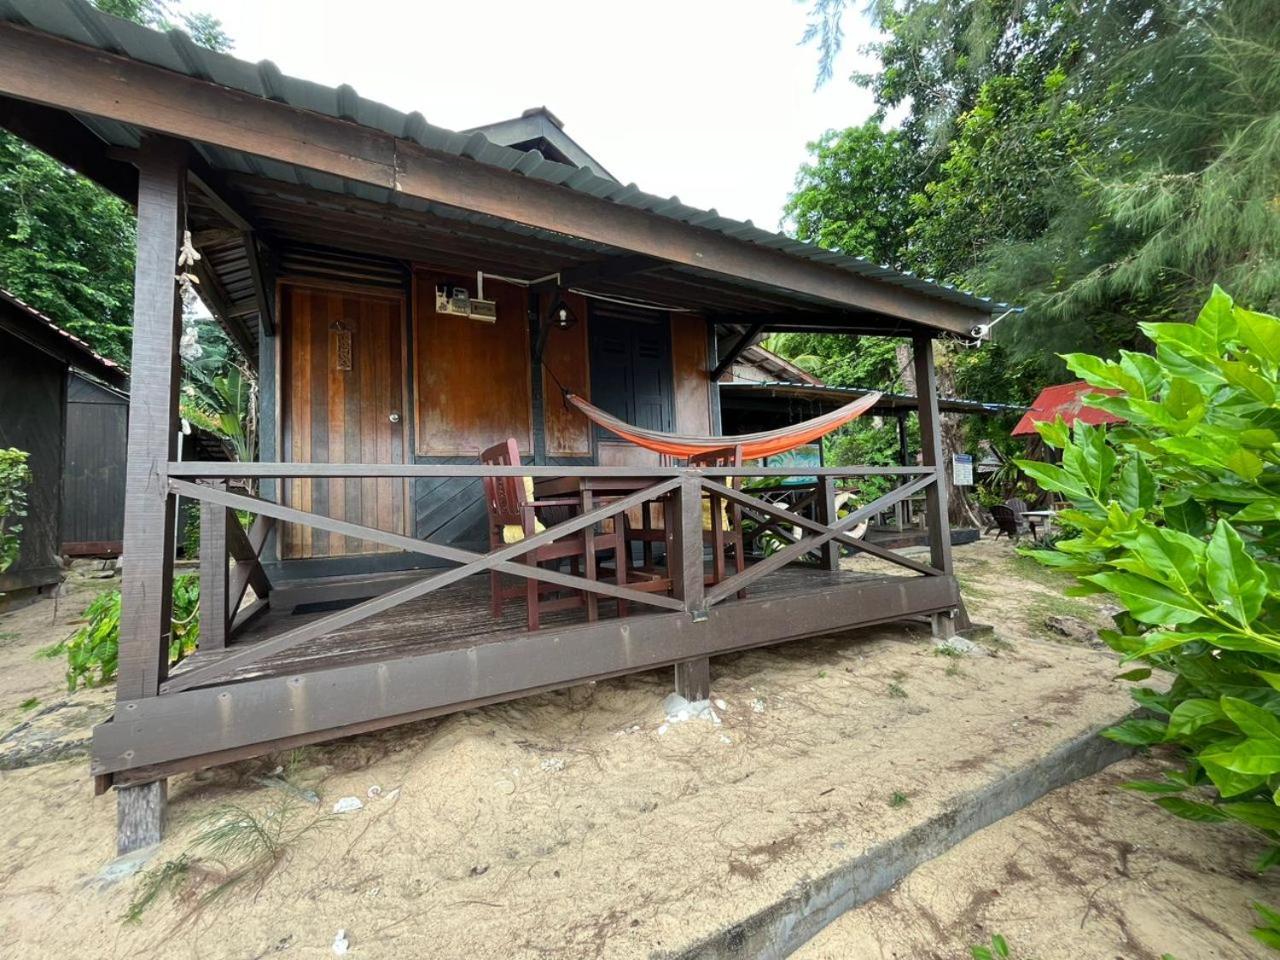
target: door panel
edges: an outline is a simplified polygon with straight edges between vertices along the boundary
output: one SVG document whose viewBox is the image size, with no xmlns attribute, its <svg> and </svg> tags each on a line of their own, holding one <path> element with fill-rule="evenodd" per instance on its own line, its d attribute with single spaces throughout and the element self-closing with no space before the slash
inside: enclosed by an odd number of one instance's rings
<svg viewBox="0 0 1280 960">
<path fill-rule="evenodd" d="M 405 424 L 403 302 L 399 298 L 284 284 L 280 292 L 282 353 L 281 382 L 283 438 L 282 458 L 295 462 L 328 463 L 405 463 Z M 285 483 L 286 502 L 301 509 L 397 533 L 405 532 L 405 482 L 402 478 L 291 480 Z M 284 525 L 281 540 L 283 558 L 290 559 L 392 552 L 392 548 L 299 525 Z"/>
<path fill-rule="evenodd" d="M 592 402 L 608 412 L 635 426 L 669 432 L 673 429 L 671 328 L 667 314 L 659 313 L 641 317 L 596 309 L 591 314 L 589 329 Z M 597 440 L 608 442 L 614 435 L 597 430 Z"/>
</svg>

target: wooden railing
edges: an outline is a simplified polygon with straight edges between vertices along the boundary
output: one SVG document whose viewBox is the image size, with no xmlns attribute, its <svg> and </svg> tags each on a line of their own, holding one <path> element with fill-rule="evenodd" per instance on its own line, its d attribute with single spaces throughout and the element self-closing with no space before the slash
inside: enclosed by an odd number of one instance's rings
<svg viewBox="0 0 1280 960">
<path fill-rule="evenodd" d="M 251 645 L 229 648 L 213 662 L 194 665 L 163 684 L 164 693 L 195 687 L 233 670 L 351 625 L 476 574 L 498 572 L 604 597 L 686 614 L 696 620 L 705 619 L 708 609 L 789 563 L 816 552 L 826 568 L 837 569 L 841 547 L 865 553 L 928 577 L 947 572 L 851 536 L 851 530 L 876 513 L 937 483 L 938 471 L 930 467 L 766 468 L 584 467 L 539 466 L 227 463 L 169 463 L 169 492 L 202 503 L 202 594 L 223 601 L 204 605 L 202 647 L 222 648 L 254 610 L 238 611 L 247 586 L 252 585 L 261 605 L 271 590 L 259 560 L 273 523 L 295 523 L 456 564 L 449 569 L 431 569 L 411 583 Z M 517 542 L 482 553 L 309 512 L 261 497 L 227 490 L 224 481 L 236 478 L 474 478 L 503 477 L 625 477 L 649 481 L 645 487 L 578 514 Z M 672 537 L 667 559 L 673 594 L 647 592 L 521 561 L 531 551 L 659 499 Z M 703 497 L 709 495 L 734 503 L 748 517 L 781 535 L 787 545 L 708 588 L 704 584 Z M 812 516 L 739 490 L 729 482 L 734 477 L 814 477 Z M 864 477 L 887 477 L 903 481 L 896 488 L 838 518 L 835 507 L 836 483 Z M 232 511 L 247 511 L 257 518 L 247 534 Z M 228 555 L 237 562 L 228 574 Z"/>
</svg>

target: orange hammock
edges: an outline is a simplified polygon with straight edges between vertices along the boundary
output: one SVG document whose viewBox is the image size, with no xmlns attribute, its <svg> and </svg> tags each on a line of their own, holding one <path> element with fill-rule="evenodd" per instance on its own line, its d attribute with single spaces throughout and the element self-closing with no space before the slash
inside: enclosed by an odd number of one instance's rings
<svg viewBox="0 0 1280 960">
<path fill-rule="evenodd" d="M 778 455 L 810 442 L 857 418 L 877 403 L 882 394 L 873 392 L 853 402 L 821 416 L 778 430 L 727 437 L 705 437 L 671 434 L 632 426 L 571 393 L 565 392 L 565 400 L 597 425 L 638 446 L 664 454 L 686 458 L 692 455 L 741 444 L 743 461 Z"/>
</svg>

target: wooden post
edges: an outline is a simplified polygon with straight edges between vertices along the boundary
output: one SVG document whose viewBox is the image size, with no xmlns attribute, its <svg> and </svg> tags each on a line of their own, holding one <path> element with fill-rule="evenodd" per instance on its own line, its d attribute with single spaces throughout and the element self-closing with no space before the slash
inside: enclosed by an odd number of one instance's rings
<svg viewBox="0 0 1280 960">
<path fill-rule="evenodd" d="M 701 484 L 697 473 L 686 473 L 682 478 L 681 485 L 671 493 L 664 509 L 664 523 L 671 526 L 672 538 L 668 561 L 674 595 L 685 602 L 685 608 L 695 621 L 706 619 Z M 705 657 L 675 664 L 675 691 L 691 702 L 709 697 L 710 683 L 709 659 Z"/>
<path fill-rule="evenodd" d="M 831 526 L 837 519 L 837 510 L 835 502 L 835 478 L 827 476 L 819 478 L 815 499 L 816 519 L 825 526 Z M 834 538 L 822 546 L 820 564 L 822 568 L 833 571 L 840 570 L 840 545 Z"/>
<path fill-rule="evenodd" d="M 123 555 L 123 572 L 116 715 L 117 722 L 127 722 L 132 701 L 157 695 L 167 672 L 171 618 L 175 505 L 168 491 L 168 464 L 176 455 L 180 369 L 177 351 L 181 319 L 181 303 L 176 279 L 177 258 L 186 221 L 187 145 L 176 141 L 147 136 L 138 151 L 137 249 Z M 161 781 L 118 790 L 118 850 L 123 853 L 157 840 L 164 824 L 165 784 Z"/>
<path fill-rule="evenodd" d="M 200 506 L 200 625 L 199 646 L 201 650 L 220 650 L 226 647 L 228 616 L 227 524 L 229 511 L 223 506 L 201 501 Z"/>
<path fill-rule="evenodd" d="M 926 489 L 926 522 L 930 543 L 932 566 L 947 575 L 953 573 L 947 497 L 947 471 L 943 456 L 936 374 L 931 337 L 917 334 L 913 344 L 922 457 L 922 465 L 934 468 L 935 482 Z M 950 614 L 939 614 L 932 617 L 934 635 L 944 639 L 954 635 L 954 621 Z"/>
<path fill-rule="evenodd" d="M 149 783 L 117 789 L 117 855 L 121 856 L 158 843 L 162 840 L 167 820 L 167 780 L 160 780 Z"/>
</svg>

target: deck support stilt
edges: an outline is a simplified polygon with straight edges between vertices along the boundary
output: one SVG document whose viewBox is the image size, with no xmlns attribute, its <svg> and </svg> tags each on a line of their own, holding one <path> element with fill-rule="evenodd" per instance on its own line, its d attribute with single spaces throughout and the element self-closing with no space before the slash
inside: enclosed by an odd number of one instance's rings
<svg viewBox="0 0 1280 960">
<path fill-rule="evenodd" d="M 710 694 L 710 676 L 709 657 L 676 663 L 674 679 L 675 692 L 691 702 L 709 699 Z"/>
<path fill-rule="evenodd" d="M 956 619 L 952 612 L 931 614 L 931 623 L 932 635 L 935 640 L 943 641 L 951 639 L 957 635 Z"/>
<path fill-rule="evenodd" d="M 117 808 L 117 855 L 123 855 L 159 843 L 163 837 L 167 819 L 167 780 L 158 780 L 149 783 L 116 788 Z"/>
</svg>

